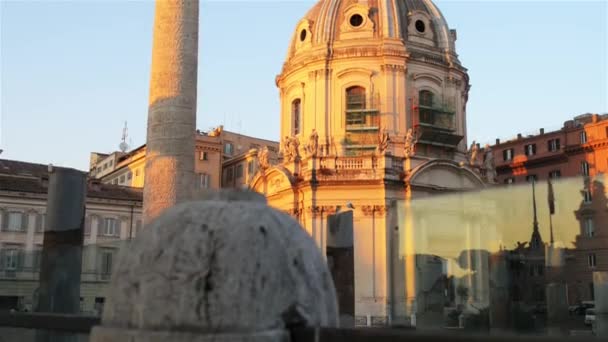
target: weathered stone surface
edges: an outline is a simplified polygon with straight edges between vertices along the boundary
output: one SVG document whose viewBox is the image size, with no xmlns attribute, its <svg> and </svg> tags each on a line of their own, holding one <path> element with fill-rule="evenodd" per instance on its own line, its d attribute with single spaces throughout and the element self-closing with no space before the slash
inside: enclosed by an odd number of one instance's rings
<svg viewBox="0 0 608 342">
<path fill-rule="evenodd" d="M 181 204 L 168 210 L 148 226 L 120 257 L 108 289 L 109 299 L 104 310 L 103 325 L 115 329 L 147 331 L 169 331 L 211 333 L 239 332 L 244 334 L 282 329 L 292 324 L 338 326 L 338 314 L 335 290 L 328 268 L 313 241 L 299 225 L 288 215 L 268 207 L 259 196 L 247 193 L 223 192 L 218 194 L 208 194 L 206 200 Z M 92 341 L 110 341 L 101 337 L 103 328 L 95 328 Z M 274 335 L 268 340 L 281 341 L 280 337 Z M 121 340 L 128 338 L 124 336 L 112 335 Z"/>
<path fill-rule="evenodd" d="M 154 28 L 147 135 L 146 159 L 143 214 L 145 222 L 151 221 L 164 210 L 174 205 L 191 199 L 194 180 L 194 141 L 196 126 L 196 113 L 199 1 L 185 0 L 162 0 L 156 2 Z"/>
</svg>

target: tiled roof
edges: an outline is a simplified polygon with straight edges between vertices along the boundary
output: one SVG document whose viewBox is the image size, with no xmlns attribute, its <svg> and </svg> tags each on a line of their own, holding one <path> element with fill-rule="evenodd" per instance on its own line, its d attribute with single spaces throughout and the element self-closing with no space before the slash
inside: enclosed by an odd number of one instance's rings
<svg viewBox="0 0 608 342">
<path fill-rule="evenodd" d="M 46 194 L 48 190 L 46 183 L 43 179 L 48 179 L 48 167 L 47 165 L 0 159 L 0 191 L 23 192 L 27 193 Z M 143 192 L 141 188 L 135 188 L 109 184 L 104 184 L 89 182 L 87 193 L 87 197 L 92 198 L 112 199 L 119 200 L 142 201 Z"/>
</svg>

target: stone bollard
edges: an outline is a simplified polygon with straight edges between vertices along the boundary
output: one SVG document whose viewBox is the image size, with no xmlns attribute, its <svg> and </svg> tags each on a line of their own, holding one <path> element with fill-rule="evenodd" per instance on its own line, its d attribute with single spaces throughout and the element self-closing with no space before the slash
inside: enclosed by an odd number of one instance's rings
<svg viewBox="0 0 608 342">
<path fill-rule="evenodd" d="M 154 221 L 122 252 L 107 292 L 109 296 L 104 311 L 101 325 L 92 329 L 91 342 L 196 341 L 289 341 L 288 327 L 296 325 L 338 327 L 338 315 L 336 294 L 330 273 L 313 240 L 291 217 L 267 206 L 264 197 L 254 193 L 230 191 L 204 195 L 197 201 L 180 204 L 166 211 Z"/>
</svg>

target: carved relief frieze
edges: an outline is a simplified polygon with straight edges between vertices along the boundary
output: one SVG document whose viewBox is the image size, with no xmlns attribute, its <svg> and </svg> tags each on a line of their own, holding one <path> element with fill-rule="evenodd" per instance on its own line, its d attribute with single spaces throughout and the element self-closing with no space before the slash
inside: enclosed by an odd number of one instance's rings
<svg viewBox="0 0 608 342">
<path fill-rule="evenodd" d="M 406 68 L 404 65 L 390 64 L 383 64 L 385 65 L 381 65 L 381 70 L 384 72 L 393 72 L 391 71 L 403 72 L 407 69 Z"/>
<path fill-rule="evenodd" d="M 378 216 L 382 216 L 386 214 L 389 208 L 385 205 L 365 205 L 361 207 L 361 208 L 364 214 L 364 216 L 373 216 L 371 215 Z"/>
</svg>

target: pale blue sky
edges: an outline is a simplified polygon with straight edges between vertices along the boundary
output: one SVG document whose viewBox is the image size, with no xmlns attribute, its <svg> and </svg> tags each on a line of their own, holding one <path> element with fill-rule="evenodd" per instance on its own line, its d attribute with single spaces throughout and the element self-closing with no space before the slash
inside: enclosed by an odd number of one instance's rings
<svg viewBox="0 0 608 342">
<path fill-rule="evenodd" d="M 0 1 L 0 71 L 1 87 L 0 148 L 5 149 L 0 157 L 88 169 L 89 151 L 109 152 L 117 149 L 124 121 L 128 121 L 130 138 L 134 147 L 144 143 L 149 81 L 150 56 L 154 5 L 151 1 Z M 468 126 L 470 139 L 487 142 L 540 128 L 557 128 L 568 118 L 586 112 L 608 113 L 608 6 L 606 1 L 436 1 L 450 26 L 458 31 L 457 51 L 463 64 L 469 69 L 472 87 L 468 107 Z M 280 71 L 294 26 L 315 1 L 206 1 L 201 2 L 199 68 L 198 127 L 203 130 L 223 123 L 227 129 L 270 139 L 278 139 L 279 117 L 278 92 L 274 83 L 275 75 Z"/>
</svg>

